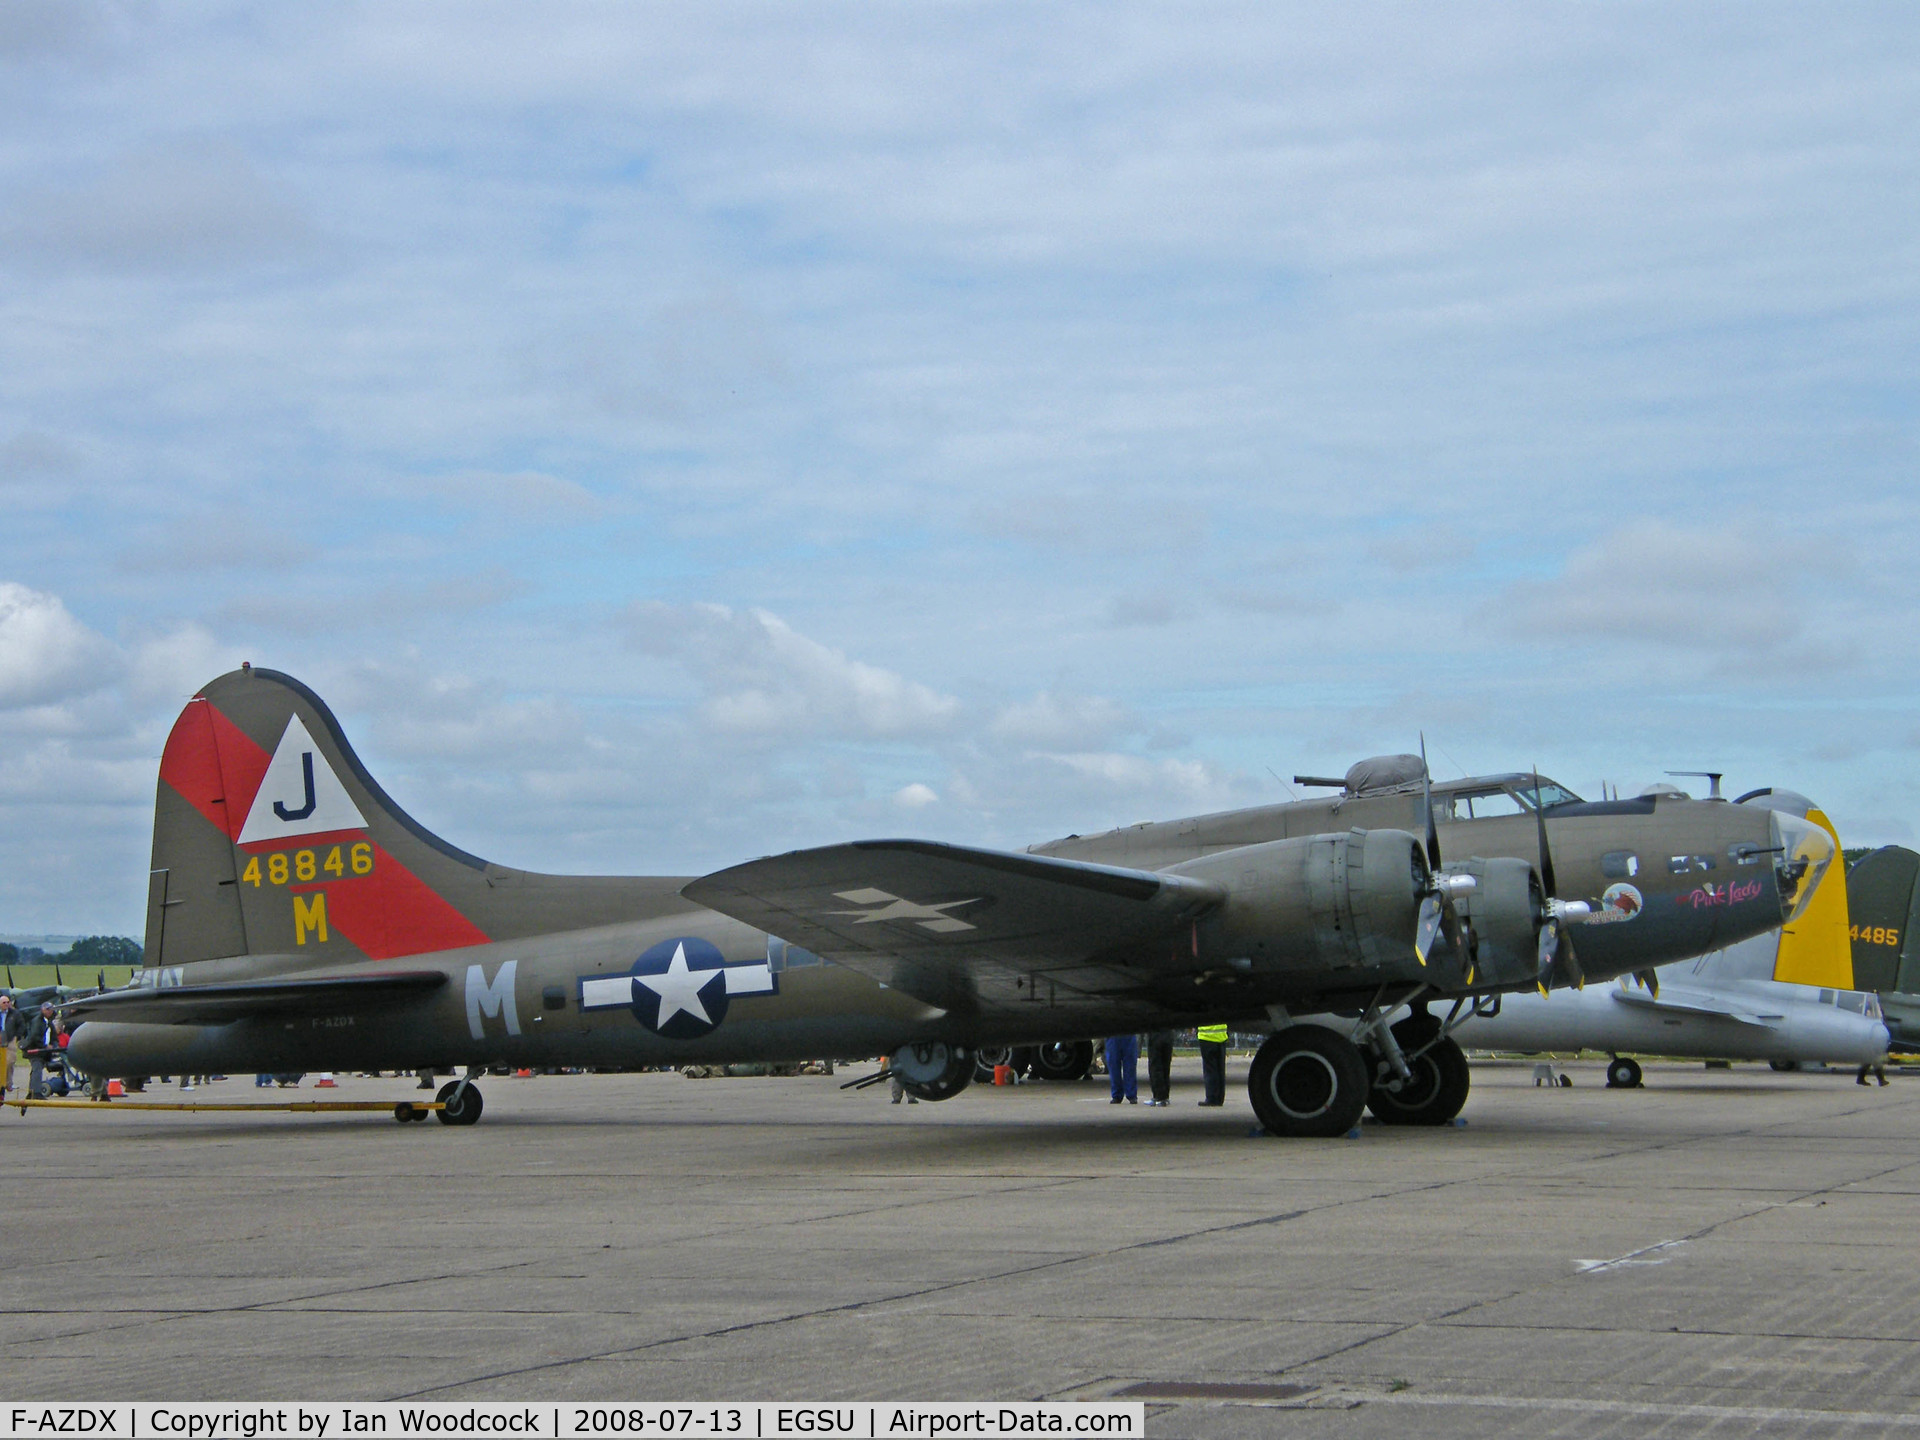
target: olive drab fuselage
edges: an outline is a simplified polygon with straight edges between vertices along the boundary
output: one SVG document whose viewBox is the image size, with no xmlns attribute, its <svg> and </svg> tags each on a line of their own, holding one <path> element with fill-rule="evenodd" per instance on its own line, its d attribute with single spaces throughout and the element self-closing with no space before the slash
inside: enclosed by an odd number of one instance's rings
<svg viewBox="0 0 1920 1440">
<path fill-rule="evenodd" d="M 1058 840 L 1017 856 L 968 851 L 977 874 L 1055 869 L 1066 897 L 1113 898 L 1162 888 L 1152 935 L 1088 958 L 1097 981 L 1068 991 L 1049 979 L 998 991 L 956 961 L 862 972 L 857 962 L 823 963 L 768 925 L 750 925 L 688 898 L 682 877 L 573 877 L 536 874 L 487 863 L 428 833 L 374 783 L 322 701 L 291 677 L 247 669 L 219 678 L 187 705 L 162 757 L 144 971 L 134 989 L 76 1003 L 75 1060 L 94 1074 L 488 1065 L 621 1066 L 875 1056 L 916 1043 L 1023 1044 L 1210 1021 L 1262 1027 L 1275 1015 L 1364 1005 L 1384 987 L 1427 986 L 1439 998 L 1525 983 L 1520 971 L 1467 973 L 1450 951 L 1415 963 L 1408 900 L 1424 882 L 1425 799 L 1417 790 L 1262 807 Z M 1597 919 L 1576 931 L 1578 962 L 1592 980 L 1679 959 L 1776 927 L 1796 899 L 1780 887 L 1781 821 L 1757 807 L 1669 798 L 1590 804 L 1569 798 L 1545 810 L 1560 897 L 1590 901 Z M 1528 882 L 1539 859 L 1535 817 L 1515 796 L 1532 778 L 1511 776 L 1432 787 L 1443 861 Z M 934 897 L 849 881 L 817 908 L 824 924 L 872 945 L 890 933 L 958 953 L 984 936 L 993 901 L 981 885 Z"/>
</svg>

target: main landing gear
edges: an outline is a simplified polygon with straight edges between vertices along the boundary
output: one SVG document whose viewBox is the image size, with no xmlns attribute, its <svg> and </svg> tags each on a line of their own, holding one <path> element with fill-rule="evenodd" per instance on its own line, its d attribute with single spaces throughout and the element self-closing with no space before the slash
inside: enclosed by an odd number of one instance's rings
<svg viewBox="0 0 1920 1440">
<path fill-rule="evenodd" d="M 1347 1133 L 1358 1121 L 1368 1093 L 1367 1066 L 1358 1047 L 1342 1034 L 1318 1025 L 1298 1023 L 1269 1036 L 1254 1056 L 1247 1085 L 1255 1115 L 1270 1134 L 1286 1137 L 1334 1137 Z"/>
<path fill-rule="evenodd" d="M 1381 1123 L 1412 1126 L 1441 1126 L 1455 1118 L 1464 1106 L 1470 1089 L 1470 1067 L 1462 1050 L 1452 1038 L 1441 1033 L 1441 1022 L 1423 1011 L 1409 1016 L 1384 1032 L 1389 1038 L 1368 1049 L 1375 1077 L 1366 1105 Z M 1389 1043 L 1398 1053 L 1407 1073 L 1401 1074 L 1388 1050 Z"/>
<path fill-rule="evenodd" d="M 1442 1032 L 1441 1023 L 1422 1009 L 1389 1029 L 1377 1020 L 1361 1027 L 1362 1042 L 1315 1023 L 1292 1025 L 1271 1035 L 1255 1055 L 1249 1076 L 1249 1095 L 1257 1118 L 1270 1134 L 1287 1137 L 1335 1137 L 1349 1132 L 1367 1108 L 1384 1124 L 1437 1127 L 1453 1120 L 1464 1106 L 1470 1087 L 1470 1069 L 1460 1046 Z"/>
</svg>

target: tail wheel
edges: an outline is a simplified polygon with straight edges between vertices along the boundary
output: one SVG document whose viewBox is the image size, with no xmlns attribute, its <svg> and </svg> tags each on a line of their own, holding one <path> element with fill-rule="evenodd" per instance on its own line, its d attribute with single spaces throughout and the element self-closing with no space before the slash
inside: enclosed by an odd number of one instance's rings
<svg viewBox="0 0 1920 1440">
<path fill-rule="evenodd" d="M 1254 1056 L 1248 1082 L 1250 1099 L 1257 1118 L 1271 1134 L 1288 1137 L 1332 1137 L 1346 1134 L 1357 1122 L 1366 1102 L 1369 1086 L 1367 1066 L 1357 1046 L 1340 1034 L 1316 1025 L 1302 1024 L 1271 1034 Z"/>
<path fill-rule="evenodd" d="M 435 1098 L 445 1107 L 435 1112 L 442 1124 L 466 1126 L 476 1124 L 482 1114 L 483 1100 L 476 1086 L 455 1081 L 442 1087 Z"/>
<path fill-rule="evenodd" d="M 1092 1072 L 1093 1046 L 1090 1041 L 1056 1042 L 1035 1047 L 1032 1067 L 1033 1073 L 1039 1079 L 1069 1081 L 1085 1080 Z"/>
<path fill-rule="evenodd" d="M 1407 1060 L 1411 1076 L 1394 1087 L 1376 1082 L 1367 1100 L 1367 1107 L 1382 1123 L 1415 1126 L 1441 1126 L 1456 1117 L 1464 1106 L 1470 1089 L 1470 1067 L 1459 1045 L 1450 1038 L 1441 1038 L 1422 1053 Z M 1395 1040 L 1405 1046 L 1408 1042 L 1397 1025 L 1394 1029 Z"/>
</svg>

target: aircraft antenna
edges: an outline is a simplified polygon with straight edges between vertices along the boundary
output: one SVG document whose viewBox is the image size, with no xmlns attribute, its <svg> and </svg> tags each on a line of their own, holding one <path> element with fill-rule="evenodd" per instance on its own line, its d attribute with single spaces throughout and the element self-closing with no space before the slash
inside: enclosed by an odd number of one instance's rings
<svg viewBox="0 0 1920 1440">
<path fill-rule="evenodd" d="M 1269 764 L 1266 769 L 1283 787 L 1288 789 L 1296 803 L 1300 798 L 1298 794 Z"/>
<path fill-rule="evenodd" d="M 1692 771 L 1669 771 L 1665 772 L 1670 776 L 1707 778 L 1710 783 L 1710 792 L 1707 798 L 1711 800 L 1723 799 L 1721 784 L 1724 772 Z"/>
</svg>

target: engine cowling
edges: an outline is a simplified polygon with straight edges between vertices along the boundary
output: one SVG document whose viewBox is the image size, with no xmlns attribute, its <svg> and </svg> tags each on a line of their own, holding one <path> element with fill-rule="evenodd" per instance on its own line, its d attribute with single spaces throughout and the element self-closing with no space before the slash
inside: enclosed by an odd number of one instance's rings
<svg viewBox="0 0 1920 1440">
<path fill-rule="evenodd" d="M 1472 934 L 1474 990 L 1532 983 L 1538 971 L 1538 933 L 1546 914 L 1545 897 L 1533 865 L 1516 858 L 1477 858 L 1444 866 L 1444 873 L 1472 875 L 1476 885 L 1454 899 L 1456 915 Z M 1460 963 L 1454 951 L 1442 943 L 1434 957 Z"/>
<path fill-rule="evenodd" d="M 1313 835 L 1239 848 L 1172 867 L 1174 872 L 1210 881 L 1228 891 L 1228 899 L 1200 920 L 1196 938 L 1201 962 L 1250 964 L 1253 970 L 1380 971 L 1382 979 L 1423 973 L 1413 949 L 1420 904 L 1431 882 L 1421 842 L 1407 832 L 1384 829 Z"/>
</svg>

